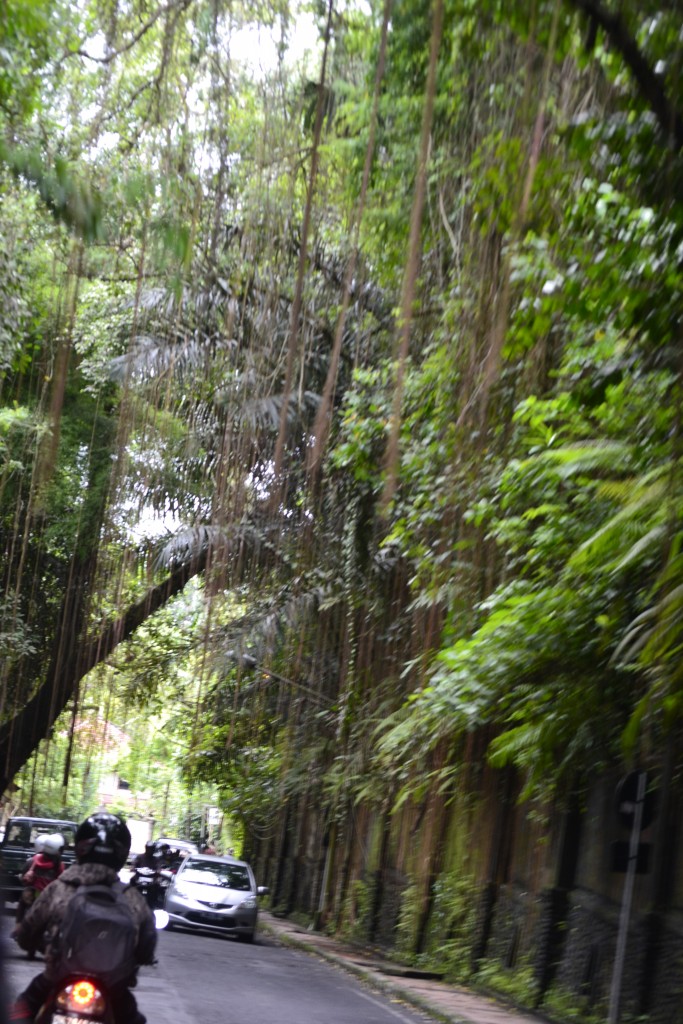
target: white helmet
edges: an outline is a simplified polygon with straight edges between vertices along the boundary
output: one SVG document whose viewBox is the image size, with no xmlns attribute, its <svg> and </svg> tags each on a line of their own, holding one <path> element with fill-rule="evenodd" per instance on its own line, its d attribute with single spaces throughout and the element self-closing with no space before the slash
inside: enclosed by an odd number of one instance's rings
<svg viewBox="0 0 683 1024">
<path fill-rule="evenodd" d="M 34 846 L 36 854 L 44 853 L 45 846 L 45 842 L 48 837 L 46 834 L 39 834 L 34 841 Z"/>
<path fill-rule="evenodd" d="M 64 838 L 58 832 L 44 837 L 43 848 L 42 852 L 50 856 L 55 856 L 60 855 L 65 844 Z"/>
</svg>

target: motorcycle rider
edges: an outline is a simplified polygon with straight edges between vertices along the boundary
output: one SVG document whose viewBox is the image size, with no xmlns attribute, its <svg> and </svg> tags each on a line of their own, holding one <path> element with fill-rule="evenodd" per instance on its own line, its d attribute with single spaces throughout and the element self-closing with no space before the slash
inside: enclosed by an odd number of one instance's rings
<svg viewBox="0 0 683 1024">
<path fill-rule="evenodd" d="M 162 843 L 156 851 L 157 861 L 160 870 L 170 868 L 171 864 L 171 849 L 168 843 Z"/>
<path fill-rule="evenodd" d="M 17 928 L 37 896 L 42 891 L 56 878 L 63 872 L 64 868 L 61 858 L 64 840 L 60 834 L 55 833 L 51 835 L 40 835 L 35 842 L 35 854 L 30 860 L 22 877 L 25 887 L 18 905 L 16 915 Z"/>
<path fill-rule="evenodd" d="M 117 873 L 125 863 L 130 849 L 131 835 L 124 821 L 117 815 L 97 810 L 78 827 L 75 838 L 76 862 L 40 894 L 19 927 L 16 940 L 23 949 L 45 947 L 45 971 L 34 978 L 12 1007 L 10 1021 L 32 1021 L 59 978 L 56 968 L 59 952 L 57 943 L 60 924 L 67 906 L 79 886 L 93 884 L 121 886 Z M 141 894 L 128 885 L 122 891 L 131 911 L 137 931 L 135 954 L 138 965 L 152 963 L 157 939 L 154 916 Z M 109 991 L 116 1024 L 145 1024 L 146 1018 L 140 1012 L 131 989 L 136 980 L 134 975 Z"/>
<path fill-rule="evenodd" d="M 131 886 L 139 889 L 151 908 L 162 905 L 160 876 L 162 867 L 156 842 L 150 840 L 145 845 L 144 853 L 137 856 L 133 862 L 133 874 L 130 881 Z M 144 877 L 145 870 L 155 872 L 152 876 Z M 142 868 L 143 875 L 139 874 Z"/>
<path fill-rule="evenodd" d="M 157 870 L 158 864 L 155 854 L 156 850 L 156 844 L 152 839 L 145 843 L 144 853 L 138 855 L 134 860 L 132 865 L 134 870 L 143 867 Z"/>
</svg>

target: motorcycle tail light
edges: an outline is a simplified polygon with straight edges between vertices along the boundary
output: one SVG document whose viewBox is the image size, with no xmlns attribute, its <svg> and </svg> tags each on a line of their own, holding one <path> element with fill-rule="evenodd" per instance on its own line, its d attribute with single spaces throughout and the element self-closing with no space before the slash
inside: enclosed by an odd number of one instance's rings
<svg viewBox="0 0 683 1024">
<path fill-rule="evenodd" d="M 90 1015 L 103 1015 L 105 1008 L 105 1001 L 103 995 L 93 983 L 83 978 L 67 985 L 59 991 L 56 1000 L 57 1005 L 61 1008 Z"/>
</svg>

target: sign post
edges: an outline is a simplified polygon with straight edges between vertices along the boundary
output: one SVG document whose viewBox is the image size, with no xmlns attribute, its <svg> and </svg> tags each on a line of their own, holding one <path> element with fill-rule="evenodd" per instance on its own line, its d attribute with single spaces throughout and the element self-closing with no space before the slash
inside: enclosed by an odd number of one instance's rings
<svg viewBox="0 0 683 1024">
<path fill-rule="evenodd" d="M 618 807 L 620 817 L 626 815 L 631 821 L 628 861 L 620 914 L 618 935 L 610 993 L 608 1024 L 618 1024 L 619 1018 L 621 990 L 634 883 L 637 865 L 640 832 L 643 827 L 643 814 L 647 784 L 647 772 L 639 771 L 627 776 L 621 788 L 621 802 Z M 625 799 L 633 785 L 635 785 L 635 799 Z"/>
</svg>

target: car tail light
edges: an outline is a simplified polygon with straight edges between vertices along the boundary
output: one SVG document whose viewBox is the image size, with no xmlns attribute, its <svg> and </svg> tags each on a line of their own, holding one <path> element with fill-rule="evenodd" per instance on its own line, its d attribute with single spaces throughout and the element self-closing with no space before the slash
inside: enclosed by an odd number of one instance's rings
<svg viewBox="0 0 683 1024">
<path fill-rule="evenodd" d="M 105 1002 L 104 997 L 97 987 L 91 982 L 85 979 L 80 979 L 63 987 L 57 995 L 56 1002 L 60 1008 L 90 1015 L 103 1015 L 105 1008 Z"/>
</svg>

